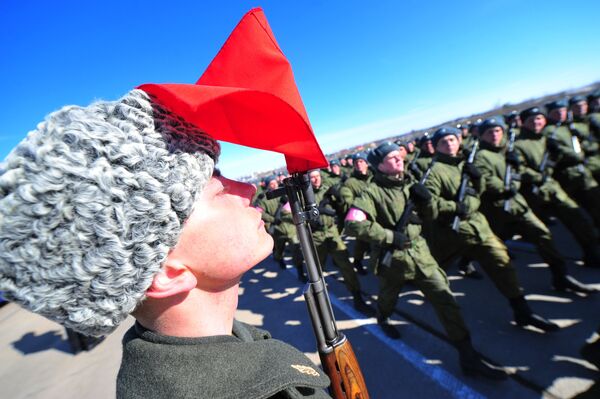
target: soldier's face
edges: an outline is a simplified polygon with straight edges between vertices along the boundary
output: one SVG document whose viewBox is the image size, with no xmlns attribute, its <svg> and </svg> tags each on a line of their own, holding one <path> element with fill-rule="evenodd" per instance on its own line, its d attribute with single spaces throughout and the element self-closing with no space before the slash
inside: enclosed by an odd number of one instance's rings
<svg viewBox="0 0 600 399">
<path fill-rule="evenodd" d="M 271 180 L 268 185 L 268 189 L 270 190 L 274 190 L 278 188 L 279 187 L 278 180 Z"/>
<path fill-rule="evenodd" d="M 414 144 L 412 142 L 408 142 L 407 145 L 407 149 L 409 153 L 410 153 L 414 152 L 415 148 L 414 149 Z"/>
<path fill-rule="evenodd" d="M 423 149 L 426 153 L 433 154 L 434 154 L 435 150 L 434 148 L 431 140 L 427 140 L 422 146 L 422 151 Z"/>
<path fill-rule="evenodd" d="M 588 105 L 586 101 L 579 101 L 571 107 L 574 116 L 578 117 L 581 116 L 585 116 L 588 112 Z"/>
<path fill-rule="evenodd" d="M 383 161 L 378 165 L 378 169 L 383 173 L 389 175 L 395 175 L 402 174 L 404 170 L 404 163 L 403 158 L 398 150 L 396 150 L 387 154 Z"/>
<path fill-rule="evenodd" d="M 309 175 L 312 186 L 317 189 L 320 187 L 321 183 L 321 175 L 319 171 L 314 171 L 309 174 Z"/>
<path fill-rule="evenodd" d="M 436 147 L 436 151 L 448 155 L 452 156 L 456 156 L 458 152 L 460 144 L 458 139 L 455 135 L 451 134 L 441 138 L 438 142 Z"/>
<path fill-rule="evenodd" d="M 368 163 L 363 159 L 359 158 L 359 160 L 358 158 L 354 164 L 355 168 L 355 169 L 359 171 L 363 175 L 367 173 L 368 169 Z"/>
<path fill-rule="evenodd" d="M 352 166 L 353 164 L 353 160 L 352 158 L 348 158 L 346 161 L 348 165 Z"/>
<path fill-rule="evenodd" d="M 212 177 L 194 204 L 194 209 L 185 223 L 179 240 L 172 252 L 172 256 L 185 265 L 196 276 L 198 287 L 209 290 L 218 290 L 237 284 L 242 274 L 270 254 L 273 246 L 273 240 L 265 230 L 260 211 L 251 206 L 251 200 L 256 190 L 252 185 L 220 177 Z"/>
<path fill-rule="evenodd" d="M 525 121 L 523 125 L 525 128 L 538 134 L 540 134 L 546 125 L 546 119 L 544 115 L 539 114 L 537 115 L 528 117 Z"/>
<path fill-rule="evenodd" d="M 488 143 L 491 144 L 496 147 L 499 147 L 501 143 L 503 136 L 503 130 L 500 126 L 496 126 L 485 130 L 487 131 L 482 134 L 481 138 Z"/>
<path fill-rule="evenodd" d="M 567 116 L 567 108 L 565 107 L 560 107 L 562 108 L 557 108 L 550 111 L 549 111 L 548 115 L 549 119 L 555 122 L 563 122 L 566 120 Z"/>
<path fill-rule="evenodd" d="M 405 147 L 404 146 L 400 146 L 398 151 L 400 152 L 400 156 L 401 156 L 403 160 L 405 159 L 407 155 L 407 151 Z"/>
<path fill-rule="evenodd" d="M 334 165 L 332 165 L 331 168 L 332 173 L 336 175 L 340 175 L 340 166 L 336 164 Z"/>
</svg>

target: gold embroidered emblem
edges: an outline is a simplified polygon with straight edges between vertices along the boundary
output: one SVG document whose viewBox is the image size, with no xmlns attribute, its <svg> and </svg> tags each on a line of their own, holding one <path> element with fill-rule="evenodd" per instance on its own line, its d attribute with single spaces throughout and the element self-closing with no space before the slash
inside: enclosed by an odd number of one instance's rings
<svg viewBox="0 0 600 399">
<path fill-rule="evenodd" d="M 313 377 L 317 377 L 320 375 L 319 374 L 316 370 L 311 367 L 302 365 L 291 365 L 291 367 L 295 369 L 301 373 L 313 376 Z"/>
</svg>

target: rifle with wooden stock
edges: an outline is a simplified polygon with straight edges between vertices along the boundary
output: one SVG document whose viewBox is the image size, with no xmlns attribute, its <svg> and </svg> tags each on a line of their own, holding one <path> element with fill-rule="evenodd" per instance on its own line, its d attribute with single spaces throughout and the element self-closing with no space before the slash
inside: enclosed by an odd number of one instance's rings
<svg viewBox="0 0 600 399">
<path fill-rule="evenodd" d="M 461 176 L 461 180 L 457 197 L 457 203 L 463 203 L 467 194 L 468 185 L 470 178 L 468 174 L 463 170 Z M 471 148 L 466 164 L 473 164 L 478 148 L 479 144 L 479 140 L 475 140 Z M 457 232 L 459 231 L 460 218 L 457 214 L 453 220 L 452 229 Z"/>
<path fill-rule="evenodd" d="M 293 219 L 297 232 L 305 262 L 308 280 L 303 293 L 311 320 L 323 369 L 331 380 L 330 391 L 334 399 L 370 399 L 366 386 L 363 375 L 351 345 L 346 336 L 338 330 L 335 320 L 325 281 L 312 236 L 310 221 L 318 220 L 319 213 L 311 183 L 307 173 L 296 173 L 284 180 L 284 186 L 267 194 L 271 198 L 287 195 L 292 211 Z"/>
</svg>

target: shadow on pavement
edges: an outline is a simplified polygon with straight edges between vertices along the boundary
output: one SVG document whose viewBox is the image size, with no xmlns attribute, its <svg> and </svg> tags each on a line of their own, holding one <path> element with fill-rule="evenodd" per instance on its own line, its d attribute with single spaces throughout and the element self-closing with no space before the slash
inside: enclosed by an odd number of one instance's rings
<svg viewBox="0 0 600 399">
<path fill-rule="evenodd" d="M 61 331 L 55 331 L 49 331 L 40 335 L 36 335 L 35 333 L 31 332 L 24 334 L 19 340 L 12 343 L 13 347 L 25 355 L 31 354 L 53 349 L 67 353 L 72 353 L 72 352 L 69 342 L 64 337 Z"/>
</svg>

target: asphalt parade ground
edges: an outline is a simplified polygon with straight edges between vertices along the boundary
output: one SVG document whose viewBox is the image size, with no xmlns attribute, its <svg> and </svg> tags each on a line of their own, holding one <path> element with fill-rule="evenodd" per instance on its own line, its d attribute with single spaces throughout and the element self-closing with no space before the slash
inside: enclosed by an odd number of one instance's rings
<svg viewBox="0 0 600 399">
<path fill-rule="evenodd" d="M 533 309 L 562 326 L 560 331 L 548 334 L 532 329 L 522 329 L 512 323 L 512 309 L 486 276 L 481 280 L 465 279 L 454 268 L 447 271 L 451 284 L 471 332 L 474 345 L 489 362 L 506 368 L 511 373 L 508 381 L 496 382 L 464 376 L 459 367 L 457 354 L 447 341 L 432 308 L 415 288 L 407 285 L 399 300 L 393 317 L 402 334 L 401 340 L 391 340 L 380 331 L 374 318 L 367 318 L 352 308 L 352 299 L 343 285 L 338 269 L 329 261 L 324 271 L 339 329 L 349 337 L 364 374 L 371 398 L 600 398 L 600 371 L 580 357 L 579 349 L 592 335 L 600 322 L 600 293 L 588 296 L 554 291 L 550 286 L 550 272 L 531 247 L 518 241 L 509 242 L 522 285 Z M 132 322 L 131 318 L 92 351 L 72 354 L 63 327 L 9 303 L 0 309 L 0 398 L 111 398 L 115 396 L 115 381 L 121 357 L 120 339 Z M 303 287 L 290 265 L 285 271 L 269 257 L 245 275 L 240 290 L 238 319 L 268 330 L 277 338 L 294 345 L 318 363 L 314 337 L 302 293 Z M 600 269 L 585 268 L 576 261 L 580 255 L 577 245 L 560 225 L 551 226 L 560 251 L 569 258 L 568 272 L 581 281 L 600 287 Z M 377 278 L 371 273 L 360 277 L 363 293 L 373 306 L 377 293 Z"/>
</svg>

